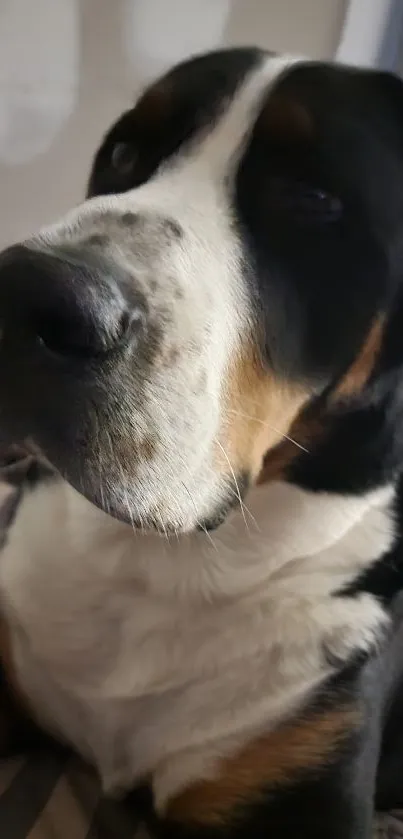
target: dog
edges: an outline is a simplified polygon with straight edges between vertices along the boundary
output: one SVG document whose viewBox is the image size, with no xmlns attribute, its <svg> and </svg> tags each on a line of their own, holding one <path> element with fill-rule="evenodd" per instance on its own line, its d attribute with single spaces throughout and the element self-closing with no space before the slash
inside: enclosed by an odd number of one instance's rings
<svg viewBox="0 0 403 839">
<path fill-rule="evenodd" d="M 119 795 L 146 783 L 153 795 L 153 829 L 158 836 L 203 839 L 255 837 L 363 838 L 371 836 L 374 811 L 403 804 L 403 608 L 400 594 L 403 584 L 403 83 L 391 74 L 237 48 L 197 56 L 179 65 L 150 87 L 106 134 L 94 158 L 86 200 L 55 224 L 0 254 L 0 430 L 8 440 L 27 440 L 46 466 L 23 492 L 0 560 L 1 658 L 10 697 L 43 729 L 70 746 L 97 768 L 106 792 Z"/>
</svg>

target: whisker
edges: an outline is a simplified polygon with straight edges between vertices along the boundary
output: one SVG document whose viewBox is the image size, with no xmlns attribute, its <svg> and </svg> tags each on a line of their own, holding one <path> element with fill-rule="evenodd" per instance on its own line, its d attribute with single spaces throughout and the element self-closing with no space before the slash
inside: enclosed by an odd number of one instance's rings
<svg viewBox="0 0 403 839">
<path fill-rule="evenodd" d="M 249 516 L 257 531 L 260 533 L 261 529 L 256 519 L 244 501 L 242 501 L 242 505 L 244 510 Z M 239 500 L 239 494 L 234 490 L 232 485 L 228 481 L 227 491 L 228 489 L 229 494 L 233 496 Z"/>
<path fill-rule="evenodd" d="M 249 527 L 246 518 L 245 514 L 243 501 L 241 495 L 239 486 L 237 478 L 228 455 L 220 442 L 218 440 L 216 441 L 224 456 L 227 462 L 231 472 L 235 486 L 236 490 L 236 494 L 239 501 L 241 510 L 245 525 L 246 528 L 249 532 Z"/>
<path fill-rule="evenodd" d="M 271 430 L 278 434 L 281 438 L 290 442 L 298 448 L 308 454 L 310 453 L 308 449 L 293 438 L 285 433 L 281 431 L 270 423 L 257 417 L 238 411 L 234 409 L 228 409 L 228 413 L 230 413 L 256 422 L 267 427 Z"/>
<path fill-rule="evenodd" d="M 95 442 L 96 450 L 97 462 L 99 477 L 99 489 L 102 507 L 105 512 L 110 513 L 110 508 L 104 493 L 102 466 L 100 440 L 100 430 L 98 414 L 94 410 L 94 420 Z"/>
<path fill-rule="evenodd" d="M 218 552 L 218 548 L 213 539 L 211 535 L 208 531 L 206 527 L 196 518 L 196 523 L 199 528 L 203 531 L 215 550 Z M 188 488 L 185 483 L 181 480 L 181 484 L 187 493 L 194 508 L 197 517 L 197 508 L 193 498 Z"/>
<path fill-rule="evenodd" d="M 157 512 L 158 519 L 159 521 L 164 534 L 164 538 L 168 541 L 169 544 L 169 537 L 168 532 L 162 517 L 160 513 Z"/>
<path fill-rule="evenodd" d="M 122 489 L 125 499 L 127 511 L 129 516 L 133 532 L 137 537 L 137 533 L 133 518 L 133 516 L 125 484 L 125 479 L 123 469 L 120 463 L 118 461 L 118 466 L 121 473 Z"/>
</svg>

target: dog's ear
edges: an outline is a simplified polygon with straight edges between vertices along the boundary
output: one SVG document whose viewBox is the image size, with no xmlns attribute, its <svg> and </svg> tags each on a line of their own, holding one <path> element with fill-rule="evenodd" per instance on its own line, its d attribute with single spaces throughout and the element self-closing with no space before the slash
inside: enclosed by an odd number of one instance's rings
<svg viewBox="0 0 403 839">
<path fill-rule="evenodd" d="M 392 75 L 317 63 L 296 62 L 267 93 L 238 171 L 236 199 L 256 278 L 269 361 L 290 376 L 304 377 L 320 388 L 339 377 L 352 364 L 362 348 L 375 321 L 389 309 L 403 278 L 403 83 Z"/>
<path fill-rule="evenodd" d="M 265 183 L 258 196 L 259 209 L 247 208 L 258 232 L 255 240 L 261 265 L 270 265 L 270 273 L 259 279 L 269 351 L 281 366 L 320 383 L 315 397 L 296 420 L 289 434 L 310 452 L 299 452 L 287 442 L 268 454 L 261 480 L 282 476 L 315 490 L 359 493 L 389 481 L 400 471 L 403 457 L 403 82 L 391 74 L 312 64 L 298 66 L 281 81 L 276 93 L 288 114 L 277 124 L 287 125 L 286 142 L 279 143 L 279 133 L 267 134 L 268 115 L 272 102 L 269 96 L 254 131 L 255 153 L 271 156 Z M 251 178 L 251 155 L 241 176 Z M 316 208 L 323 190 L 324 209 Z M 279 175 L 283 179 L 282 192 L 277 188 Z M 302 199 L 305 189 L 309 199 L 305 205 Z M 280 277 L 273 296 L 273 281 Z M 276 325 L 280 324 L 282 343 Z M 278 102 L 274 111 L 277 120 Z"/>
<path fill-rule="evenodd" d="M 294 421 L 288 433 L 289 438 L 267 453 L 260 477 L 261 484 L 270 480 L 287 480 L 313 491 L 360 494 L 394 481 L 401 472 L 403 464 L 403 293 L 395 299 L 388 317 L 380 316 L 373 324 L 359 354 L 345 372 L 308 403 Z"/>
<path fill-rule="evenodd" d="M 349 201 L 360 193 L 367 203 L 367 212 L 373 212 L 375 221 L 393 222 L 395 207 L 389 203 L 379 204 L 377 189 L 385 189 L 385 178 L 396 200 L 401 192 L 393 177 L 401 167 L 403 143 L 403 83 L 400 78 L 390 73 L 312 62 L 302 62 L 291 67 L 268 94 L 254 131 L 260 134 L 275 163 L 275 175 L 281 173 L 297 189 L 304 179 L 307 186 L 334 189 L 335 197 L 345 196 Z M 365 174 L 367 190 L 363 195 L 361 178 Z M 401 199 L 397 206 L 403 207 Z M 293 205 L 288 205 L 291 214 Z"/>
</svg>

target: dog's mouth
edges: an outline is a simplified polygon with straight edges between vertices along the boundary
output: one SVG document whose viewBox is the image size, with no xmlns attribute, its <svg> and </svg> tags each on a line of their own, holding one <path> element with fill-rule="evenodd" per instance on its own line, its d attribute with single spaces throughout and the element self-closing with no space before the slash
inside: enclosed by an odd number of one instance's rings
<svg viewBox="0 0 403 839">
<path fill-rule="evenodd" d="M 105 513 L 120 521 L 131 525 L 133 529 L 142 533 L 156 532 L 165 537 L 176 535 L 182 531 L 192 530 L 207 532 L 217 529 L 234 509 L 241 505 L 249 484 L 249 480 L 246 474 L 240 477 L 222 493 L 219 499 L 203 517 L 197 517 L 191 525 L 186 525 L 184 515 L 182 522 L 166 519 L 159 513 L 151 508 L 149 512 L 137 512 L 135 503 L 131 502 L 127 488 L 117 487 L 111 493 L 108 489 L 108 479 L 102 484 L 94 480 L 92 468 L 88 471 L 90 476 L 87 481 L 85 467 L 81 466 L 81 479 L 78 483 L 74 472 L 65 467 L 57 468 L 45 454 L 42 448 L 32 438 L 27 437 L 20 442 L 12 441 L 11 438 L 0 445 L 0 466 L 3 478 L 12 484 L 26 483 L 31 487 L 41 482 L 61 479 L 65 480 L 83 495 L 93 504 Z"/>
<path fill-rule="evenodd" d="M 3 394 L 3 407 L 0 422 L 5 454 L 12 473 L 17 459 L 29 478 L 30 485 L 43 480 L 63 479 L 95 506 L 105 513 L 143 533 L 153 531 L 165 536 L 197 530 L 206 532 L 217 528 L 224 522 L 232 510 L 240 505 L 249 485 L 248 473 L 222 476 L 201 461 L 191 474 L 188 468 L 182 473 L 183 457 L 177 457 L 177 446 L 173 446 L 155 461 L 139 458 L 139 450 L 148 447 L 130 441 L 130 433 L 121 435 L 121 430 L 108 425 L 111 414 L 109 400 L 105 412 L 95 400 L 99 395 L 99 387 L 93 389 L 88 379 L 88 392 L 82 401 L 80 391 L 87 391 L 86 380 L 83 387 L 69 386 L 62 371 L 54 377 L 48 373 L 39 383 L 40 397 L 36 376 L 18 381 L 18 366 L 9 358 L 2 362 L 2 348 L 0 344 L 0 390 Z M 112 391 L 106 382 L 100 391 Z M 192 446 L 197 450 L 197 439 Z"/>
</svg>

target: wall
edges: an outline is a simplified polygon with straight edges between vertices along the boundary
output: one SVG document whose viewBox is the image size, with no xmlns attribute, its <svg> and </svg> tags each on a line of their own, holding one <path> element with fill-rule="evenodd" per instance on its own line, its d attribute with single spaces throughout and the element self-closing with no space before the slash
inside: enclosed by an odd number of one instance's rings
<svg viewBox="0 0 403 839">
<path fill-rule="evenodd" d="M 269 48 L 300 53 L 314 57 L 333 56 L 339 39 L 347 0 L 0 0 L 0 247 L 52 220 L 70 206 L 81 200 L 92 153 L 110 122 L 129 105 L 139 88 L 171 63 L 191 53 L 222 44 L 256 43 Z"/>
</svg>

